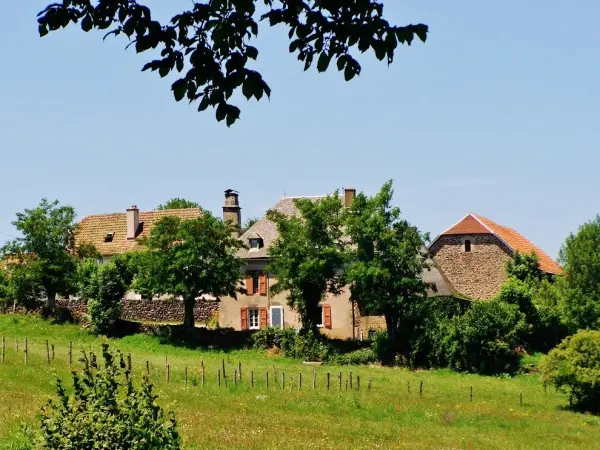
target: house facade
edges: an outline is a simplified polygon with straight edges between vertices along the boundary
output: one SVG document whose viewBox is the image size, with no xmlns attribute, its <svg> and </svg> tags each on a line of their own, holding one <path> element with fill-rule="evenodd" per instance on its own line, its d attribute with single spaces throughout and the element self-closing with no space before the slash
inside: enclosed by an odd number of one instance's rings
<svg viewBox="0 0 600 450">
<path fill-rule="evenodd" d="M 269 247 L 278 237 L 276 225 L 263 216 L 250 229 L 246 230 L 240 238 L 247 248 L 239 251 L 238 256 L 243 262 L 243 273 L 247 294 L 238 294 L 237 298 L 226 297 L 221 299 L 219 307 L 219 322 L 221 327 L 229 327 L 238 330 L 256 330 L 268 327 L 300 328 L 300 320 L 297 312 L 288 306 L 287 293 L 273 294 L 270 288 L 276 281 L 267 269 L 269 260 L 268 253 Z M 350 290 L 347 286 L 339 296 L 328 294 L 320 304 L 321 318 L 319 326 L 324 334 L 336 338 L 366 338 L 369 332 L 385 328 L 384 317 L 361 315 L 359 308 L 350 298 Z M 435 267 L 430 271 L 425 271 L 422 277 L 428 282 L 436 284 L 436 292 L 431 291 L 431 295 L 453 296 L 456 292 L 440 270 Z M 240 211 L 238 194 L 231 191 L 226 191 L 223 219 L 232 221 L 236 226 L 240 224 Z M 297 197 L 286 197 L 271 208 L 287 215 L 292 215 L 297 213 L 294 201 Z M 344 189 L 343 200 L 348 208 L 355 195 L 355 189 Z M 302 197 L 316 200 L 323 197 Z"/>
<path fill-rule="evenodd" d="M 561 267 L 547 254 L 513 229 L 499 224 L 478 214 L 470 213 L 453 226 L 446 230 L 433 240 L 429 249 L 436 264 L 444 273 L 452 285 L 460 294 L 470 298 L 480 300 L 489 299 L 498 294 L 501 286 L 506 279 L 505 268 L 506 261 L 512 258 L 515 252 L 526 253 L 534 252 L 538 255 L 540 269 L 550 276 L 561 274 Z"/>
</svg>

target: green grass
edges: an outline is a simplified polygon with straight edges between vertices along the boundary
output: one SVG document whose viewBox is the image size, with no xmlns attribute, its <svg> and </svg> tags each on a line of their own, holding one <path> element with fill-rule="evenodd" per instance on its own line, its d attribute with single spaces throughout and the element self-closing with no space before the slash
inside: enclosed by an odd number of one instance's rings
<svg viewBox="0 0 600 450">
<path fill-rule="evenodd" d="M 562 410 L 568 399 L 551 388 L 545 393 L 536 375 L 524 375 L 508 379 L 459 374 L 448 371 L 412 371 L 374 367 L 347 367 L 322 366 L 317 368 L 318 390 L 312 391 L 312 368 L 297 362 L 252 350 L 227 352 L 192 350 L 161 344 L 156 337 L 135 335 L 110 341 L 115 346 L 133 355 L 134 373 L 141 377 L 148 359 L 162 406 L 175 410 L 186 448 L 297 449 L 349 449 L 442 448 L 446 449 L 597 448 L 600 437 L 600 421 L 598 417 Z M 7 337 L 6 361 L 0 364 L 0 448 L 17 448 L 21 423 L 35 423 L 40 406 L 53 394 L 55 374 L 68 380 L 68 342 L 73 340 L 74 348 L 99 348 L 101 340 L 76 325 L 54 325 L 35 317 L 0 316 L 0 334 Z M 361 377 L 361 391 L 338 391 L 337 373 L 341 371 L 345 378 L 350 371 Z M 216 373 L 224 357 L 229 377 L 228 388 L 216 386 Z M 242 363 L 243 380 L 234 387 L 231 378 L 238 361 Z M 55 345 L 56 359 L 47 364 L 45 339 Z M 201 359 L 206 366 L 206 387 L 198 386 Z M 28 336 L 29 364 L 24 365 L 23 340 Z M 171 376 L 170 384 L 165 384 L 165 355 L 169 361 Z M 286 374 L 288 384 L 285 391 L 281 390 L 281 372 Z M 303 389 L 299 392 L 297 385 L 298 372 L 303 372 Z M 332 373 L 330 392 L 325 387 L 326 372 Z M 249 371 L 254 371 L 255 388 L 249 386 Z M 189 383 L 186 388 L 184 381 L 184 367 L 188 367 Z M 265 388 L 265 374 L 270 371 L 270 388 Z M 372 377 L 373 387 L 369 393 L 365 387 Z M 277 369 L 278 379 L 273 381 L 273 366 Z M 423 381 L 423 396 L 419 395 L 419 384 Z M 294 389 L 290 391 L 289 380 L 294 378 Z M 15 339 L 19 340 L 19 354 L 15 349 Z M 473 389 L 473 400 L 468 399 L 471 385 Z"/>
</svg>

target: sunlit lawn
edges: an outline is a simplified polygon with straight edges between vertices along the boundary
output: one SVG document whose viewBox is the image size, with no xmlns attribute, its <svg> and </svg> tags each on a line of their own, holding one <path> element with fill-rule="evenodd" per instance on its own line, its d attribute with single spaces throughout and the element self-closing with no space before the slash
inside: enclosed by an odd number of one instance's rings
<svg viewBox="0 0 600 450">
<path fill-rule="evenodd" d="M 324 365 L 316 368 L 317 388 L 313 390 L 313 368 L 294 361 L 252 350 L 240 350 L 231 352 L 190 350 L 160 343 L 157 338 L 143 334 L 110 341 L 125 353 L 131 352 L 135 374 L 140 378 L 149 361 L 152 377 L 163 406 L 175 410 L 186 448 L 298 449 L 311 448 L 327 449 L 458 448 L 484 449 L 541 448 L 545 449 L 600 448 L 600 421 L 598 417 L 571 412 L 561 409 L 569 401 L 564 395 L 549 389 L 545 392 L 536 375 L 524 375 L 509 379 L 457 374 L 449 371 L 411 371 L 374 367 L 337 367 Z M 35 424 L 39 407 L 53 394 L 55 374 L 68 380 L 68 343 L 72 340 L 75 351 L 82 348 L 99 350 L 101 340 L 76 325 L 55 325 L 34 317 L 0 316 L 0 335 L 6 336 L 6 361 L 0 364 L 0 448 L 19 448 L 21 423 Z M 221 367 L 225 358 L 227 385 L 217 386 L 217 369 Z M 45 339 L 55 346 L 55 360 L 47 364 Z M 233 373 L 241 362 L 242 380 L 233 385 Z M 24 337 L 28 337 L 29 361 L 25 366 L 23 349 Z M 166 384 L 165 357 L 169 358 L 170 382 Z M 345 390 L 349 372 L 353 373 L 353 389 Z M 205 386 L 201 387 L 201 360 L 205 367 Z M 331 375 L 330 389 L 325 385 L 328 371 Z M 281 373 L 285 373 L 285 391 L 281 387 Z M 338 377 L 340 371 L 344 374 L 340 392 Z M 302 390 L 298 386 L 298 373 L 302 372 Z M 250 387 L 250 372 L 254 374 L 254 388 Z M 269 372 L 269 389 L 265 387 L 266 372 Z M 188 367 L 188 383 L 186 387 L 184 372 Z M 356 376 L 360 376 L 360 390 L 357 389 Z M 17 354 L 15 340 L 20 343 Z"/>
</svg>

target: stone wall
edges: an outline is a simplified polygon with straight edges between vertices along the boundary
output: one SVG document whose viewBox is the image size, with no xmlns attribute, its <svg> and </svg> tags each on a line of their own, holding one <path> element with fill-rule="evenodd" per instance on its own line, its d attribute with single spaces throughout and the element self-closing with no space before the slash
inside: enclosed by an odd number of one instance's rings
<svg viewBox="0 0 600 450">
<path fill-rule="evenodd" d="M 184 314 L 184 305 L 182 300 L 135 300 L 125 299 L 123 302 L 123 311 L 122 318 L 128 320 L 148 322 L 171 322 L 176 323 L 183 322 Z M 194 310 L 194 314 L 196 322 L 205 322 L 210 318 L 213 313 L 218 312 L 218 302 L 214 300 L 204 300 L 202 301 L 197 301 Z M 66 308 L 72 311 L 74 316 L 80 316 L 87 313 L 87 301 L 79 299 L 57 299 L 57 306 Z M 3 311 L 0 310 L 0 313 L 9 313 L 13 312 L 12 306 Z M 17 308 L 15 312 L 20 313 L 26 312 L 21 308 Z"/>
<path fill-rule="evenodd" d="M 460 293 L 474 299 L 489 299 L 497 295 L 502 284 L 506 280 L 505 269 L 505 262 L 511 258 L 511 251 L 501 241 L 491 234 L 463 235 L 441 236 L 431 248 L 435 263 L 441 269 L 455 289 Z M 464 252 L 464 239 L 469 239 L 471 243 L 471 252 Z"/>
</svg>

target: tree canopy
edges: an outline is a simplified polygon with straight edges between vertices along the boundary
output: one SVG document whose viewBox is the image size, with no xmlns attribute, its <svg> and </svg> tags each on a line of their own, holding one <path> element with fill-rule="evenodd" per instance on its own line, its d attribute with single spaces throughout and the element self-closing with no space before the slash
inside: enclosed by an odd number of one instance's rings
<svg viewBox="0 0 600 450">
<path fill-rule="evenodd" d="M 2 250 L 3 255 L 13 261 L 18 260 L 22 270 L 30 272 L 29 279 L 36 278 L 42 286 L 47 299 L 47 306 L 51 309 L 55 307 L 56 295 L 68 293 L 76 267 L 76 259 L 73 253 L 73 240 L 75 229 L 75 210 L 70 206 L 61 206 L 58 201 L 50 202 L 44 198 L 37 207 L 32 209 L 26 209 L 22 212 L 17 214 L 17 219 L 12 223 L 23 236 L 6 243 Z"/>
<path fill-rule="evenodd" d="M 287 291 L 289 304 L 299 313 L 303 331 L 316 333 L 319 320 L 319 303 L 327 293 L 339 294 L 344 284 L 342 269 L 346 258 L 345 245 L 342 239 L 344 214 L 341 200 L 337 193 L 317 200 L 305 199 L 294 199 L 298 214 L 289 216 L 275 210 L 267 211 L 267 218 L 276 224 L 279 235 L 269 249 L 270 262 L 268 269 L 274 276 L 277 282 L 270 288 L 273 294 Z"/>
<path fill-rule="evenodd" d="M 167 22 L 162 23 L 152 16 L 151 9 L 135 0 L 64 0 L 49 5 L 38 14 L 39 32 L 42 37 L 50 32 L 78 23 L 83 31 L 100 30 L 109 35 L 124 35 L 139 53 L 150 52 L 161 56 L 144 65 L 143 70 L 157 71 L 162 78 L 175 71 L 181 75 L 171 86 L 176 101 L 186 98 L 190 103 L 197 102 L 199 112 L 213 106 L 218 121 L 225 120 L 229 127 L 240 117 L 240 109 L 229 101 L 235 92 L 240 91 L 248 99 L 270 97 L 271 90 L 261 73 L 251 68 L 260 51 L 250 43 L 259 34 L 259 24 L 280 25 L 286 29 L 290 41 L 289 50 L 308 70 L 315 60 L 318 72 L 326 72 L 333 60 L 338 70 L 344 72 L 344 79 L 348 81 L 361 73 L 361 66 L 355 56 L 357 52 L 373 51 L 377 58 L 392 63 L 398 44 L 412 44 L 416 36 L 425 43 L 428 31 L 427 25 L 392 26 L 384 17 L 383 3 L 372 0 L 341 1 L 337 0 L 193 0 L 190 8 L 175 15 Z"/>
<path fill-rule="evenodd" d="M 199 204 L 196 202 L 182 198 L 176 197 L 177 198 L 172 198 L 163 204 L 158 205 L 157 210 L 183 209 L 194 208 L 199 208 Z"/>
<path fill-rule="evenodd" d="M 505 270 L 508 277 L 513 277 L 523 282 L 532 282 L 541 280 L 543 277 L 543 273 L 539 266 L 539 258 L 535 252 L 527 253 L 523 253 L 516 251 L 512 257 L 506 263 Z"/>
<path fill-rule="evenodd" d="M 352 285 L 352 295 L 367 314 L 381 315 L 385 317 L 389 337 L 394 342 L 402 328 L 407 328 L 406 324 L 418 304 L 422 303 L 430 286 L 422 279 L 422 271 L 430 267 L 424 247 L 428 235 L 419 232 L 417 228 L 401 217 L 400 208 L 390 206 L 393 195 L 392 180 L 383 185 L 379 193 L 372 197 L 368 197 L 363 193 L 359 193 L 353 201 L 347 215 L 347 231 L 352 242 L 350 262 L 346 272 L 347 279 Z"/>
<path fill-rule="evenodd" d="M 240 261 L 235 257 L 235 253 L 243 244 L 232 236 L 232 228 L 205 210 L 199 218 L 183 220 L 174 216 L 167 216 L 158 221 L 147 239 L 143 242 L 147 250 L 136 255 L 137 275 L 136 283 L 142 286 L 142 290 L 160 294 L 169 294 L 182 297 L 185 305 L 184 326 L 194 326 L 194 307 L 196 298 L 208 295 L 219 298 L 226 295 L 236 297 L 236 293 L 242 290 L 240 282 L 241 278 Z"/>
</svg>

